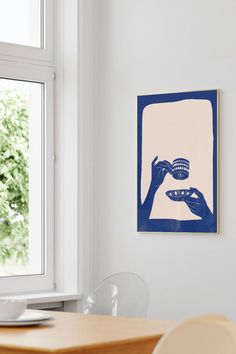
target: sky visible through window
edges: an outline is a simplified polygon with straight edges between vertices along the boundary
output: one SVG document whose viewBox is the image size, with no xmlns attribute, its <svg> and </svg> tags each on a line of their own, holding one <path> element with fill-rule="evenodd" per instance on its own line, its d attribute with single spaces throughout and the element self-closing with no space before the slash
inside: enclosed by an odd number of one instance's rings
<svg viewBox="0 0 236 354">
<path fill-rule="evenodd" d="M 29 46 L 37 47 L 41 47 L 41 23 L 40 19 L 41 9 L 41 0 L 0 0 L 0 41 L 5 42 Z"/>
</svg>

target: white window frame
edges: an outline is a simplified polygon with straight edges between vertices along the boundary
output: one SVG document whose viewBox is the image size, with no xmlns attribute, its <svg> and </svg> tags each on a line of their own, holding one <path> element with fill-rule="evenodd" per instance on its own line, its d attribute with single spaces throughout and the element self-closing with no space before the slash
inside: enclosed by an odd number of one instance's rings
<svg viewBox="0 0 236 354">
<path fill-rule="evenodd" d="M 81 234 L 79 239 L 79 207 L 78 188 L 80 179 L 79 174 L 79 66 L 79 15 L 81 0 L 56 0 L 54 29 L 55 37 L 54 46 L 55 68 L 56 75 L 55 84 L 55 153 L 56 157 L 55 166 L 55 253 L 55 292 L 67 294 L 76 294 L 78 300 L 82 287 L 79 281 L 82 277 L 83 270 L 80 261 L 83 252 L 82 241 L 85 236 Z M 76 304 L 71 307 L 76 311 Z M 79 241 L 80 243 L 80 253 L 79 250 Z"/>
<path fill-rule="evenodd" d="M 52 20 L 46 19 L 49 32 L 47 48 L 39 57 L 35 54 L 42 49 L 29 48 L 29 59 L 23 55 L 28 49 L 22 47 L 17 53 L 7 44 L 0 43 L 0 60 L 6 60 L 2 48 L 9 50 L 7 60 L 16 62 L 19 58 L 21 63 L 47 66 L 50 72 L 55 71 L 54 88 L 55 86 L 54 103 L 55 120 L 54 135 L 55 139 L 54 162 L 54 190 L 54 211 L 55 219 L 54 227 L 55 237 L 48 246 L 54 248 L 55 258 L 48 261 L 54 264 L 50 265 L 54 278 L 54 284 L 46 281 L 46 288 L 42 288 L 39 284 L 35 284 L 33 289 L 31 285 L 18 293 L 15 289 L 15 283 L 10 293 L 16 297 L 28 299 L 29 303 L 39 307 L 41 303 L 50 305 L 54 301 L 64 301 L 64 308 L 68 311 L 78 311 L 79 305 L 80 293 L 87 291 L 92 271 L 90 265 L 92 237 L 92 229 L 86 229 L 87 220 L 86 216 L 91 203 L 91 196 L 82 196 L 84 188 L 84 180 L 86 185 L 85 189 L 90 191 L 90 181 L 80 172 L 88 161 L 82 147 L 84 132 L 83 126 L 85 113 L 89 115 L 88 109 L 81 104 L 84 78 L 82 79 L 84 63 L 83 58 L 79 60 L 80 49 L 84 47 L 84 42 L 80 40 L 85 34 L 80 32 L 84 21 L 83 12 L 90 13 L 93 7 L 92 0 L 70 0 L 49 0 L 47 11 L 48 17 Z M 91 123 L 88 118 L 88 126 L 85 130 L 90 132 Z M 47 231 L 53 233 L 53 224 Z M 53 51 L 49 50 L 52 46 L 52 38 L 54 46 Z M 89 33 L 89 41 L 93 33 Z M 86 206 L 83 202 L 89 200 Z M 89 20 L 88 27 L 92 24 Z M 85 11 L 87 4 L 89 8 Z M 80 200 L 78 196 L 80 191 Z"/>
<path fill-rule="evenodd" d="M 44 260 L 44 265 L 45 273 L 37 275 L 30 275 L 3 277 L 0 278 L 0 295 L 8 294 L 13 295 L 24 293 L 45 292 L 54 291 L 55 287 L 54 268 L 54 70 L 52 40 L 53 36 L 53 0 L 46 0 L 45 12 L 46 34 L 46 48 L 36 48 L 0 42 L 0 78 L 22 80 L 43 83 L 45 86 L 45 97 L 42 97 L 45 101 L 42 125 L 43 131 L 42 138 L 43 144 L 42 148 L 43 172 L 42 184 L 43 196 L 42 227 L 44 235 L 44 240 L 43 251 L 45 255 Z"/>
</svg>

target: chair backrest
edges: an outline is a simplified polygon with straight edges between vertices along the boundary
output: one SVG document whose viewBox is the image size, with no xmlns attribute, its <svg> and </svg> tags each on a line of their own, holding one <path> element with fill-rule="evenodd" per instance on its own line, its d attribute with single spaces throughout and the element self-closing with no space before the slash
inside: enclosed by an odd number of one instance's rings
<svg viewBox="0 0 236 354">
<path fill-rule="evenodd" d="M 180 323 L 163 336 L 154 350 L 153 354 L 236 354 L 236 329 L 234 324 L 222 316 L 214 315 L 208 315 L 190 319 Z"/>
<path fill-rule="evenodd" d="M 88 314 L 99 314 L 115 316 L 132 317 L 147 317 L 148 301 L 149 296 L 147 286 L 143 279 L 134 273 L 128 272 L 122 272 L 111 275 L 103 280 L 90 295 L 89 295 L 83 308 L 83 313 Z"/>
</svg>

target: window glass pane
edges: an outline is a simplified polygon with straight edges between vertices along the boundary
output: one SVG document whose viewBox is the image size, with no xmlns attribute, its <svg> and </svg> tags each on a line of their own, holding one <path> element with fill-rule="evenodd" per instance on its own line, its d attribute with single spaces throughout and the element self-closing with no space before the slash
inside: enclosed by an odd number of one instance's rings
<svg viewBox="0 0 236 354">
<path fill-rule="evenodd" d="M 41 9 L 42 0 L 0 0 L 0 41 L 5 42 L 29 46 L 38 47 L 43 47 L 41 32 L 41 25 L 44 21 L 41 21 L 41 15 L 43 16 Z"/>
<path fill-rule="evenodd" d="M 40 83 L 4 79 L 0 79 L 0 276 L 22 275 L 33 274 L 41 274 L 44 272 L 42 259 L 43 259 L 43 240 L 42 236 L 43 232 L 42 227 L 43 221 L 42 214 L 43 196 L 42 177 L 43 173 L 42 166 L 42 112 L 44 85 Z"/>
</svg>

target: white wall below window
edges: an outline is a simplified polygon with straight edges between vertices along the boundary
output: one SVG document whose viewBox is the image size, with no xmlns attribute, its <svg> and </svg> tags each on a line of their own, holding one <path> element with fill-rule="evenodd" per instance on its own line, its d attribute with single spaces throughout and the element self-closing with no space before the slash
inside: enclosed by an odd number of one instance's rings
<svg viewBox="0 0 236 354">
<path fill-rule="evenodd" d="M 87 212 L 87 227 L 93 227 L 93 254 L 90 260 L 92 283 L 94 285 L 110 273 L 121 271 L 135 271 L 147 281 L 151 295 L 149 316 L 164 319 L 177 319 L 197 313 L 216 312 L 223 313 L 236 319 L 236 210 L 234 203 L 236 197 L 235 174 L 236 92 L 236 26 L 235 22 L 236 4 L 235 0 L 172 0 L 168 1 L 156 0 L 90 0 L 93 4 L 90 16 L 94 18 L 94 44 L 84 42 L 84 46 L 93 46 L 93 60 L 89 61 L 90 68 L 84 68 L 89 73 L 93 72 L 93 89 L 87 91 L 88 107 L 93 123 L 93 130 L 90 138 L 93 145 L 93 166 L 86 172 L 90 179 L 90 171 L 94 170 L 93 189 L 93 202 Z M 222 141 L 221 166 L 221 235 L 181 235 L 136 233 L 136 187 L 137 183 L 136 152 L 137 134 L 136 101 L 137 95 L 168 92 L 214 89 L 221 88 L 221 119 Z"/>
</svg>

